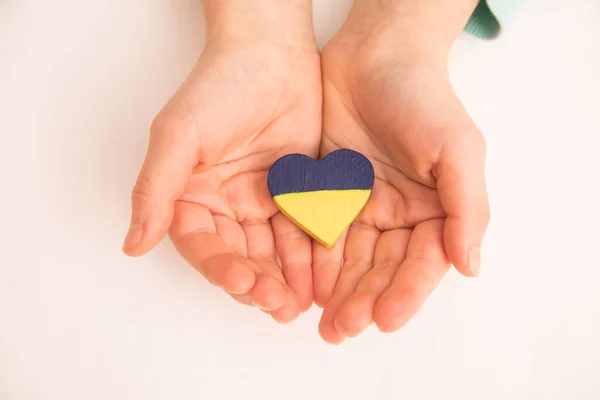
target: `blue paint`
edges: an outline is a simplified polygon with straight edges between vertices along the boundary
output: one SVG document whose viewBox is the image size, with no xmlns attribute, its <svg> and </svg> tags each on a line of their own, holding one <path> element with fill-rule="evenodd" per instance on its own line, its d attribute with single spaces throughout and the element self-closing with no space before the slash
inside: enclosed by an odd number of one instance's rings
<svg viewBox="0 0 600 400">
<path fill-rule="evenodd" d="M 268 175 L 268 186 L 272 196 L 291 193 L 331 190 L 349 190 L 353 189 L 372 190 L 374 182 L 374 170 L 370 161 L 360 153 L 347 149 L 340 149 L 331 153 L 319 162 L 304 154 L 289 154 L 276 161 L 271 168 Z"/>
</svg>

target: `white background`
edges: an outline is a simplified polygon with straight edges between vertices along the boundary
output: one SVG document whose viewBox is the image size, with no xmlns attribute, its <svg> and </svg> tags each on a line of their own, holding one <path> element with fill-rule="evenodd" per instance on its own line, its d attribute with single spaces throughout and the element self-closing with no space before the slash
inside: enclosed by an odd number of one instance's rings
<svg viewBox="0 0 600 400">
<path fill-rule="evenodd" d="M 203 19 L 200 0 L 126 0 L 86 1 L 0 0 L 0 400 L 193 399 L 531 399 L 600 400 L 600 23 L 600 4 L 597 0 L 529 1 L 498 41 L 485 42 L 463 35 L 454 48 L 450 63 L 457 90 L 486 136 L 489 147 L 488 175 L 493 217 L 484 250 L 483 276 L 471 281 L 452 271 L 413 321 L 397 334 L 385 335 L 373 329 L 337 348 L 323 343 L 317 333 L 319 310 L 315 308 L 291 325 L 279 326 L 262 313 L 236 304 L 181 261 L 167 240 L 145 258 L 128 260 L 119 250 L 129 217 L 129 192 L 146 148 L 147 126 L 193 65 L 203 45 Z M 315 20 L 319 44 L 323 45 L 342 23 L 352 0 L 315 0 Z"/>
</svg>

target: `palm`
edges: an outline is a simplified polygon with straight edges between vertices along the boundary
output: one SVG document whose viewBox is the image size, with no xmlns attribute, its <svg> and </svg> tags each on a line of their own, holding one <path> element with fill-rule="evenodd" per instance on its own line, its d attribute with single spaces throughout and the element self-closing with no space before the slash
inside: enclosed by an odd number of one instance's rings
<svg viewBox="0 0 600 400">
<path fill-rule="evenodd" d="M 180 253 L 212 282 L 224 288 L 239 302 L 269 310 L 275 319 L 282 322 L 290 321 L 312 304 L 311 246 L 309 237 L 281 214 L 274 205 L 267 187 L 267 170 L 280 157 L 293 151 L 316 156 L 320 137 L 321 86 L 318 54 L 301 54 L 289 60 L 295 68 L 270 56 L 271 63 L 266 66 L 257 53 L 249 57 L 229 56 L 221 63 L 210 60 L 210 66 L 201 62 L 180 93 L 185 115 L 179 118 L 204 122 L 196 132 L 199 163 L 194 168 L 185 191 L 177 201 L 170 234 Z M 205 74 L 216 69 L 224 79 L 206 80 Z M 217 96 L 221 104 L 213 104 Z M 202 82 L 199 88 L 195 82 Z"/>
<path fill-rule="evenodd" d="M 374 163 L 375 183 L 370 200 L 348 231 L 347 237 L 331 250 L 315 251 L 315 282 L 320 281 L 319 289 L 325 293 L 315 295 L 325 307 L 320 326 L 321 335 L 329 342 L 338 343 L 348 336 L 355 336 L 374 321 L 382 331 L 390 332 L 398 329 L 414 315 L 448 270 L 449 264 L 442 239 L 446 214 L 436 185 L 435 157 L 441 151 L 443 135 L 438 128 L 447 116 L 436 110 L 456 110 L 451 93 L 444 94 L 443 89 L 431 91 L 432 81 L 411 74 L 404 66 L 377 61 L 348 63 L 347 48 L 330 46 L 323 52 L 324 123 L 321 153 L 326 154 L 338 148 L 350 148 L 362 152 Z M 339 257 L 340 262 L 320 262 Z M 362 60 L 354 54 L 350 59 Z M 414 93 L 421 93 L 416 99 Z"/>
</svg>

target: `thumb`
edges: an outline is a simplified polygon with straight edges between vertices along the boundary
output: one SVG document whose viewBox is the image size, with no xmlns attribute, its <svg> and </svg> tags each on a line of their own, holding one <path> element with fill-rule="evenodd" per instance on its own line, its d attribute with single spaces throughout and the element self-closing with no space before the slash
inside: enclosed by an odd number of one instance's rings
<svg viewBox="0 0 600 400">
<path fill-rule="evenodd" d="M 444 246 L 450 261 L 457 269 L 461 273 L 466 276 L 477 276 L 480 271 L 480 252 L 481 244 L 489 222 L 490 214 L 485 178 L 485 142 L 481 134 L 477 131 L 476 135 L 470 135 L 453 144 L 446 147 L 442 152 L 436 166 L 437 186 L 442 206 L 446 214 L 446 220 L 444 226 Z"/>
<path fill-rule="evenodd" d="M 144 254 L 154 247 L 166 234 L 170 226 L 174 212 L 174 203 L 184 192 L 191 175 L 193 169 L 197 163 L 197 144 L 195 138 L 195 125 L 192 118 L 179 118 L 171 116 L 164 117 L 159 114 L 151 127 L 149 145 L 145 159 L 132 193 L 132 211 L 130 227 L 123 245 L 123 251 L 129 256 L 139 256 Z"/>
</svg>

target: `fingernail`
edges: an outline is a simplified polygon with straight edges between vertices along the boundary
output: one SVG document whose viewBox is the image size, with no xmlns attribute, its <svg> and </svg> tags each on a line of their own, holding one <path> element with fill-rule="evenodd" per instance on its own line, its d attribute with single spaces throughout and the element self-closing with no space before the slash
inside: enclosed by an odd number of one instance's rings
<svg viewBox="0 0 600 400">
<path fill-rule="evenodd" d="M 269 313 L 272 311 L 276 310 L 276 308 L 274 308 L 270 307 L 265 304 L 261 304 L 253 300 L 249 302 L 253 307 L 257 308 L 264 312 Z"/>
<path fill-rule="evenodd" d="M 274 311 L 280 308 L 284 305 L 285 305 L 285 299 L 281 299 L 277 297 L 274 298 L 276 299 L 270 298 L 262 304 L 254 301 L 251 301 L 251 305 L 255 307 L 269 312 Z"/>
<path fill-rule="evenodd" d="M 481 263 L 480 246 L 471 246 L 468 251 L 467 260 L 467 264 L 469 269 L 470 269 L 474 276 L 478 276 L 480 273 L 480 261 Z"/>
<path fill-rule="evenodd" d="M 271 315 L 271 312 L 270 311 L 259 308 L 258 309 L 258 310 L 265 314 L 270 315 Z"/>
<path fill-rule="evenodd" d="M 143 235 L 143 226 L 131 226 L 127 234 L 123 244 L 123 250 L 128 250 L 136 246 L 141 242 Z"/>
<path fill-rule="evenodd" d="M 350 335 L 348 331 L 343 325 L 338 323 L 336 319 L 334 319 L 334 325 L 339 334 L 346 337 L 351 337 L 354 335 Z"/>
</svg>

